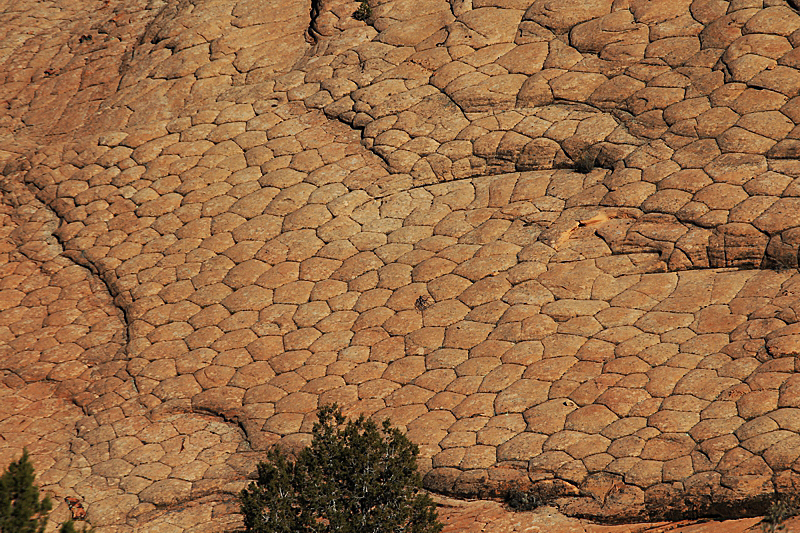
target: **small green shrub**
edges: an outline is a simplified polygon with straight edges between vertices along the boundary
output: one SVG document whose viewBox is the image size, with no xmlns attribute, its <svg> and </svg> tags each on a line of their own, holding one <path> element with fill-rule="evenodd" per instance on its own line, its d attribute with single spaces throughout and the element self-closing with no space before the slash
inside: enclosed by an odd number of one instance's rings
<svg viewBox="0 0 800 533">
<path fill-rule="evenodd" d="M 531 511 L 541 506 L 544 502 L 536 495 L 530 492 L 519 490 L 511 490 L 505 494 L 505 502 L 512 511 L 522 512 Z"/>
<path fill-rule="evenodd" d="M 588 174 L 595 168 L 596 164 L 597 156 L 597 152 L 588 148 L 575 162 L 575 171 L 582 174 Z"/>
<path fill-rule="evenodd" d="M 353 14 L 353 18 L 360 21 L 367 21 L 371 17 L 372 13 L 371 8 L 366 0 L 362 0 L 358 8 Z"/>
<path fill-rule="evenodd" d="M 770 506 L 761 524 L 763 533 L 773 533 L 785 530 L 785 525 L 782 523 L 787 519 L 800 514 L 800 498 L 796 496 L 790 497 L 778 497 Z"/>
<path fill-rule="evenodd" d="M 302 450 L 294 463 L 275 448 L 268 453 L 267 462 L 258 463 L 257 478 L 239 495 L 247 533 L 439 533 L 442 527 L 437 518 L 435 505 L 428 495 L 420 491 L 421 480 L 416 463 L 418 448 L 386 420 L 380 429 L 376 423 L 363 417 L 346 422 L 338 407 L 334 405 L 322 407 L 318 412 L 319 421 L 313 426 L 311 446 Z"/>
<path fill-rule="evenodd" d="M 528 487 L 523 488 L 519 482 L 515 482 L 504 494 L 504 502 L 512 511 L 523 512 L 531 511 L 545 504 L 545 498 L 541 491 L 535 491 Z"/>
</svg>

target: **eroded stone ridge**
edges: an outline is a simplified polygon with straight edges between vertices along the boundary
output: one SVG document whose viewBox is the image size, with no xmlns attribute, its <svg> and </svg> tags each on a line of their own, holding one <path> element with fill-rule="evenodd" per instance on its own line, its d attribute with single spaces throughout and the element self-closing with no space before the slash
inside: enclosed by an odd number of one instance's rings
<svg viewBox="0 0 800 533">
<path fill-rule="evenodd" d="M 779 0 L 391 1 L 373 4 L 370 25 L 351 18 L 356 2 L 291 3 L 258 0 L 42 1 L 0 2 L 2 225 L 0 297 L 1 455 L 9 460 L 29 447 L 46 490 L 58 498 L 79 497 L 99 532 L 229 530 L 238 524 L 234 499 L 262 451 L 275 444 L 291 448 L 307 444 L 318 406 L 337 401 L 348 414 L 388 417 L 420 445 L 426 487 L 453 496 L 496 496 L 513 487 L 540 491 L 568 514 L 617 520 L 756 511 L 775 493 L 795 491 L 800 453 L 800 398 L 795 369 L 800 351 L 798 249 L 800 244 L 799 75 L 794 50 L 800 35 L 800 13 Z"/>
</svg>

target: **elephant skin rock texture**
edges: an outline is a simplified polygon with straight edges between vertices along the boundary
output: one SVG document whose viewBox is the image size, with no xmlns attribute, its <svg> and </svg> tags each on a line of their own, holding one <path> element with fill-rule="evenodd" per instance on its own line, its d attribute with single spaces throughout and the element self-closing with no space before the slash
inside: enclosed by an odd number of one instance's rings
<svg viewBox="0 0 800 533">
<path fill-rule="evenodd" d="M 371 0 L 367 21 L 352 17 L 360 2 L 330 0 L 0 0 L 0 468 L 30 450 L 40 488 L 55 501 L 48 532 L 71 515 L 64 498 L 80 502 L 97 533 L 217 533 L 242 527 L 237 496 L 273 445 L 295 452 L 309 443 L 318 407 L 336 401 L 347 415 L 388 419 L 419 446 L 424 487 L 435 496 L 446 532 L 524 533 L 754 532 L 773 501 L 800 491 L 800 52 L 800 14 L 795 3 L 777 0 Z M 514 492 L 533 493 L 545 506 L 517 514 L 499 502 Z"/>
</svg>

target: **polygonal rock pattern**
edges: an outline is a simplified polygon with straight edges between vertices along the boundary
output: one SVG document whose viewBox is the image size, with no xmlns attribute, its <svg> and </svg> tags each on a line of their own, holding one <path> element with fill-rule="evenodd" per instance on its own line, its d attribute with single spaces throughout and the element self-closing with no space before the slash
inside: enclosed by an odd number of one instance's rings
<svg viewBox="0 0 800 533">
<path fill-rule="evenodd" d="M 337 401 L 347 414 L 391 419 L 419 445 L 426 488 L 454 496 L 493 497 L 512 489 L 536 490 L 569 515 L 618 520 L 758 512 L 775 493 L 793 492 L 800 468 L 800 396 L 795 373 L 800 347 L 800 216 L 800 70 L 795 47 L 800 39 L 800 14 L 783 0 L 389 1 L 373 4 L 369 24 L 352 19 L 357 2 L 296 3 L 256 0 L 24 0 L 2 4 L 0 154 L 2 202 L 0 248 L 0 448 L 8 461 L 28 446 L 45 490 L 57 498 L 80 497 L 99 533 L 220 531 L 239 525 L 235 499 L 262 451 L 274 445 L 295 449 L 308 443 L 317 407 Z"/>
</svg>

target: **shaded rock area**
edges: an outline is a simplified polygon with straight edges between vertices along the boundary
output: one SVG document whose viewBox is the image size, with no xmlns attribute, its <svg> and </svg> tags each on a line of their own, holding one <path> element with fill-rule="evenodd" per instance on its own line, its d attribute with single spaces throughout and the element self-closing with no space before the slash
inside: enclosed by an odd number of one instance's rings
<svg viewBox="0 0 800 533">
<path fill-rule="evenodd" d="M 265 450 L 275 445 L 294 450 L 308 443 L 318 406 L 337 401 L 347 414 L 389 418 L 420 446 L 425 487 L 439 495 L 449 531 L 748 531 L 758 527 L 755 517 L 724 525 L 688 521 L 762 515 L 776 496 L 794 494 L 800 481 L 800 324 L 800 161 L 799 13 L 783 0 L 403 0 L 373 1 L 367 22 L 353 19 L 358 2 L 246 0 L 0 0 L 0 467 L 29 448 L 42 486 L 58 502 L 53 521 L 67 519 L 66 496 L 80 499 L 98 533 L 232 531 L 242 523 L 235 500 Z M 510 514 L 496 502 L 448 500 L 444 497 L 499 499 L 512 490 L 530 491 L 551 505 L 533 514 Z"/>
<path fill-rule="evenodd" d="M 683 520 L 676 522 L 658 522 L 617 525 L 600 524 L 565 516 L 552 507 L 543 507 L 531 512 L 509 512 L 496 502 L 484 501 L 467 502 L 437 497 L 440 518 L 445 525 L 443 533 L 465 532 L 479 532 L 514 533 L 518 532 L 537 533 L 711 533 L 759 533 L 763 531 L 759 523 L 761 518 L 750 518 L 720 521 L 708 520 Z M 800 521 L 795 517 L 782 522 L 787 531 L 796 531 L 800 526 Z"/>
</svg>

